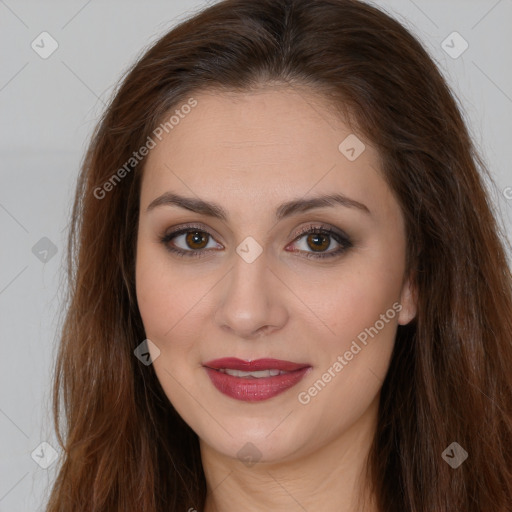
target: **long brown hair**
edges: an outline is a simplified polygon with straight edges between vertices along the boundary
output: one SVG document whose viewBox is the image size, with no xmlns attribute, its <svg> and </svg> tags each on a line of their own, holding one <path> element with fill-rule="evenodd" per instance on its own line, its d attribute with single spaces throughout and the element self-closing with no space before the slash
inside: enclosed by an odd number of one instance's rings
<svg viewBox="0 0 512 512">
<path fill-rule="evenodd" d="M 485 182 L 493 183 L 472 142 L 452 93 L 424 48 L 403 26 L 375 7 L 353 0 L 224 0 L 181 23 L 156 42 L 127 73 L 97 127 L 82 164 L 72 215 L 68 255 L 69 297 L 55 369 L 53 413 L 58 438 L 64 452 L 46 512 L 181 511 L 205 506 L 206 489 L 197 436 L 169 404 L 152 367 L 141 364 L 132 351 L 146 338 L 135 296 L 134 269 L 140 183 L 144 163 L 131 158 L 167 115 L 203 88 L 248 91 L 262 83 L 280 83 L 304 87 L 327 98 L 353 125 L 355 131 L 378 147 L 384 175 L 401 207 L 407 226 L 407 263 L 418 293 L 418 315 L 413 323 L 399 328 L 390 367 L 382 389 L 378 426 L 369 461 L 368 475 L 381 512 L 512 512 L 512 278 L 505 251 L 506 242 L 491 205 Z M 443 460 L 442 452 L 454 441 L 468 452 L 468 459 L 455 470 Z M 123 167 L 122 179 L 113 181 L 111 176 Z"/>
</svg>

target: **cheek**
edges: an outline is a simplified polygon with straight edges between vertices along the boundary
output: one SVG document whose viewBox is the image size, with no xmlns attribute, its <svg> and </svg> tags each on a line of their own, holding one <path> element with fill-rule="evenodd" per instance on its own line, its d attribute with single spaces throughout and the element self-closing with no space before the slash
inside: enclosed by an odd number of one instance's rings
<svg viewBox="0 0 512 512">
<path fill-rule="evenodd" d="M 375 324 L 389 310 L 386 320 L 390 320 L 381 331 L 387 330 L 388 324 L 396 324 L 398 315 L 396 310 L 397 304 L 393 310 L 393 304 L 399 302 L 403 276 L 403 269 L 399 257 L 394 263 L 390 259 L 373 256 L 367 258 L 357 255 L 329 279 L 324 279 L 309 288 L 313 292 L 308 295 L 307 304 L 323 322 L 326 339 L 331 339 L 334 346 L 348 342 Z M 378 326 L 382 327 L 380 321 Z"/>
<path fill-rule="evenodd" d="M 386 375 L 391 358 L 396 334 L 401 284 L 400 264 L 393 269 L 380 265 L 371 265 L 367 262 L 359 268 L 350 266 L 350 272 L 338 274 L 335 285 L 331 284 L 325 289 L 323 307 L 317 302 L 318 317 L 323 319 L 329 330 L 319 324 L 317 339 L 322 339 L 316 371 L 298 390 L 303 393 L 297 398 L 309 411 L 307 422 L 329 424 L 335 433 L 356 421 L 376 398 Z"/>
<path fill-rule="evenodd" d="M 173 328 L 186 313 L 187 289 L 182 287 L 179 278 L 166 261 L 158 247 L 152 244 L 141 236 L 137 249 L 136 272 L 136 290 L 138 306 L 146 332 L 147 337 L 154 340 L 160 346 L 166 337 L 170 335 Z"/>
<path fill-rule="evenodd" d="M 192 357 L 197 349 L 196 340 L 202 337 L 202 328 L 207 329 L 204 319 L 205 311 L 204 306 L 208 300 L 208 294 L 214 284 L 214 278 L 198 275 L 191 265 L 188 271 L 171 261 L 165 251 L 156 243 L 146 239 L 142 236 L 137 249 L 136 272 L 136 291 L 138 306 L 147 337 L 159 347 L 163 355 L 169 353 L 187 352 L 187 358 Z"/>
<path fill-rule="evenodd" d="M 311 300 L 311 308 L 326 325 L 318 324 L 316 338 L 322 340 L 316 372 L 301 388 L 303 400 L 311 405 L 311 422 L 316 417 L 329 418 L 333 425 L 347 425 L 361 414 L 375 398 L 387 373 L 394 345 L 397 326 L 404 266 L 400 253 L 391 254 L 383 243 L 380 251 L 376 246 L 360 252 L 342 265 L 334 278 L 323 281 L 323 288 L 314 287 L 316 291 Z M 339 407 L 326 408 L 324 404 L 339 404 Z"/>
<path fill-rule="evenodd" d="M 138 306 L 146 331 L 147 336 L 151 339 L 156 333 L 160 333 L 166 323 L 168 323 L 167 314 L 172 310 L 171 295 L 165 292 L 165 286 L 162 280 L 162 273 L 157 264 L 151 264 L 151 251 L 147 249 L 143 242 L 138 244 L 137 250 L 136 271 L 136 291 Z"/>
</svg>

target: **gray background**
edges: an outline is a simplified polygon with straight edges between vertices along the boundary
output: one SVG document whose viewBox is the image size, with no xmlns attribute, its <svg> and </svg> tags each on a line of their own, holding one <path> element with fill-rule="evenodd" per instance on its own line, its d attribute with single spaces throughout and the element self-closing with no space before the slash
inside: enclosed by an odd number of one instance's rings
<svg viewBox="0 0 512 512">
<path fill-rule="evenodd" d="M 62 270 L 69 211 L 78 168 L 90 134 L 119 77 L 146 47 L 180 20 L 206 5 L 205 1 L 80 0 L 42 1 L 0 0 L 0 42 L 2 61 L 0 69 L 0 181 L 0 226 L 2 238 L 0 257 L 0 332 L 1 346 L 0 369 L 0 512 L 42 511 L 57 463 L 44 470 L 33 460 L 48 461 L 51 450 L 38 446 L 44 441 L 57 448 L 50 415 L 51 398 L 50 385 L 61 311 L 64 277 Z M 508 234 L 512 231 L 512 143 L 512 34 L 509 29 L 512 21 L 512 0 L 462 0 L 458 1 L 392 0 L 377 3 L 411 29 L 421 40 L 440 67 L 459 99 L 476 143 L 495 178 L 496 184 L 492 197 Z M 44 31 L 50 33 L 60 46 L 50 57 L 42 59 L 30 45 Z M 455 60 L 444 51 L 442 43 L 454 31 L 458 31 L 470 46 Z M 55 255 L 39 252 L 50 245 L 42 237 L 47 237 L 57 251 Z M 461 42 L 447 40 L 457 51 Z"/>
</svg>

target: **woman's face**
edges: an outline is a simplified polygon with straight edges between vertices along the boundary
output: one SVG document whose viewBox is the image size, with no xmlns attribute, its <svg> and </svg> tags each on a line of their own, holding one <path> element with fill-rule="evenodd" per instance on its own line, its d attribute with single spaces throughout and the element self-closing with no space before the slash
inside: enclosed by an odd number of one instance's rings
<svg viewBox="0 0 512 512">
<path fill-rule="evenodd" d="M 343 438 L 375 417 L 379 392 L 389 364 L 398 324 L 407 324 L 415 315 L 414 301 L 405 272 L 405 229 L 401 210 L 379 171 L 379 155 L 366 139 L 361 142 L 314 94 L 291 89 L 266 87 L 252 93 L 202 93 L 193 96 L 197 103 L 192 109 L 182 108 L 179 121 L 158 140 L 148 156 L 141 188 L 136 270 L 137 298 L 147 337 L 161 351 L 152 350 L 154 368 L 163 389 L 177 411 L 209 448 L 228 457 L 278 461 L 295 459 Z M 329 195 L 339 199 L 309 204 L 310 200 Z"/>
</svg>

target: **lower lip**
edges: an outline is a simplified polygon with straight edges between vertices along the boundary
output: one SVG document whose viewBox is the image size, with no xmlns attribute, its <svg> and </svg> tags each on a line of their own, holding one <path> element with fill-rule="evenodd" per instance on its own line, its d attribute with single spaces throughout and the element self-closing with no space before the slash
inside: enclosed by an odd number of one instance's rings
<svg viewBox="0 0 512 512">
<path fill-rule="evenodd" d="M 228 396 L 235 399 L 248 402 L 256 402 L 269 399 L 295 386 L 305 375 L 312 367 L 307 367 L 291 372 L 276 376 L 264 378 L 249 378 L 235 377 L 211 368 L 205 367 L 206 370 L 213 384 L 219 391 Z"/>
</svg>

